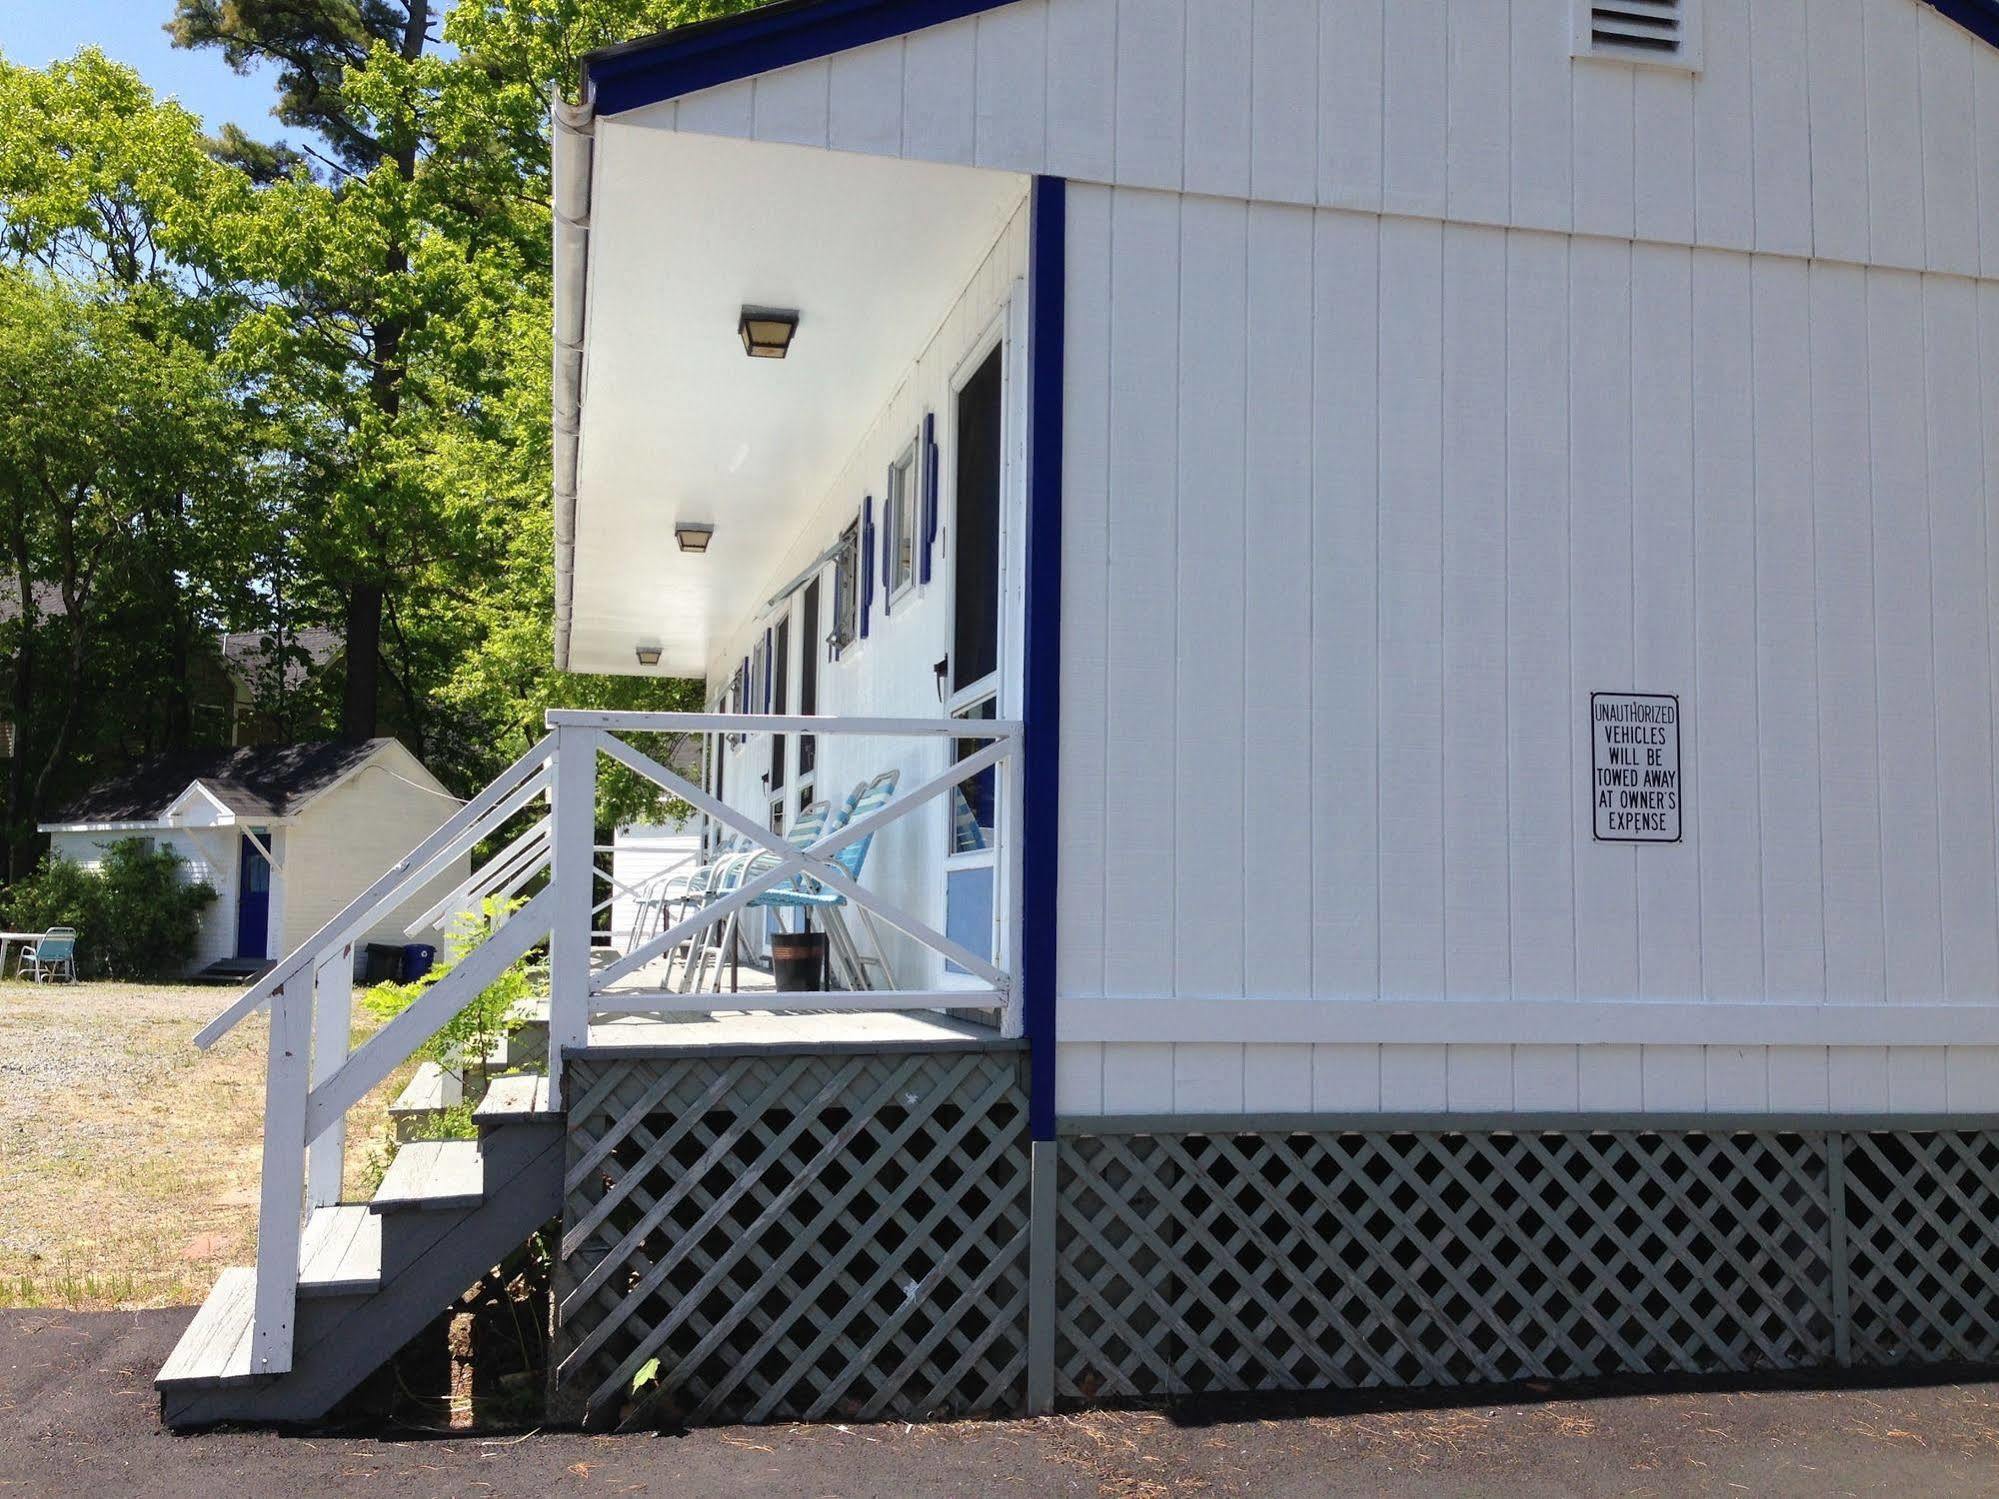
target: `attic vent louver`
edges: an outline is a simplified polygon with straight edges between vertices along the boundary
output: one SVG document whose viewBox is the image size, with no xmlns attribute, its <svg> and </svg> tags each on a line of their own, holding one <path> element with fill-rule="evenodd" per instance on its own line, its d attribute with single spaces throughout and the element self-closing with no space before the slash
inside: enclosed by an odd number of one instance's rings
<svg viewBox="0 0 1999 1499">
<path fill-rule="evenodd" d="M 1576 56 L 1645 63 L 1690 70 L 1698 69 L 1698 0 L 1574 0 L 1574 52 Z"/>
</svg>

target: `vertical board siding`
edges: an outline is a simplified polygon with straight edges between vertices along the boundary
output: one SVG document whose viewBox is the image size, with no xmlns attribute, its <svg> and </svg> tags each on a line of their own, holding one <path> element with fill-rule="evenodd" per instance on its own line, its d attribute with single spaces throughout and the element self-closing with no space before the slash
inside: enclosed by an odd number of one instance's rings
<svg viewBox="0 0 1999 1499">
<path fill-rule="evenodd" d="M 1246 455 L 1247 205 L 1238 200 L 1187 197 L 1180 204 L 1180 328 L 1177 437 L 1174 599 L 1178 609 L 1173 666 L 1175 747 L 1181 770 L 1174 797 L 1153 810 L 1172 825 L 1176 855 L 1172 894 L 1175 994 L 1226 996 L 1244 993 L 1245 894 L 1243 832 L 1246 765 L 1243 715 L 1245 660 L 1244 492 Z M 1157 731 L 1139 737 L 1148 748 L 1157 743 Z"/>
<path fill-rule="evenodd" d="M 1999 889 L 1995 889 L 1990 610 L 1986 572 L 1987 503 L 1983 454 L 1976 287 L 1957 278 L 1933 277 L 1924 282 L 1925 380 L 1931 501 L 1932 599 L 1942 918 L 1944 993 L 1952 999 L 1989 1000 L 1999 989 Z"/>
<path fill-rule="evenodd" d="M 1079 361 L 1109 358 L 1105 390 L 1070 396 L 1079 423 L 1100 399 L 1106 447 L 1072 454 L 1077 733 L 1064 773 L 1088 781 L 1064 846 L 1098 867 L 1064 888 L 1083 907 L 1081 948 L 1065 957 L 1064 992 L 1141 999 L 1255 997 L 1803 1000 L 1990 998 L 1999 981 L 1993 722 L 1998 667 L 1988 633 L 1999 546 L 1985 515 L 1999 481 L 1991 392 L 1999 383 L 1999 290 L 1949 278 L 1765 256 L 1120 189 L 1077 188 L 1071 275 Z M 1065 1097 L 1152 1096 L 1152 1108 L 1259 1094 L 1253 1076 L 1318 1108 L 1845 1108 L 1895 1098 L 1979 1097 L 1981 1049 L 1655 1046 L 1262 1045 L 1245 1038 L 1080 1052 Z M 1591 836 L 1587 694 L 1608 689 L 1678 693 L 1688 810 L 1678 847 L 1600 844 Z"/>
<path fill-rule="evenodd" d="M 1309 664 L 1311 726 L 1312 966 L 1315 994 L 1376 999 L 1380 994 L 1379 796 L 1376 680 L 1378 668 L 1378 389 L 1380 220 L 1363 214 L 1319 213 L 1313 225 L 1314 415 L 1312 458 L 1313 533 Z"/>
<path fill-rule="evenodd" d="M 1442 478 L 1443 744 L 1445 993 L 1448 997 L 1505 998 L 1510 992 L 1508 804 L 1503 734 L 1507 696 L 1506 237 L 1454 225 L 1446 230 L 1444 246 L 1443 406 L 1453 417 L 1445 428 Z"/>
<path fill-rule="evenodd" d="M 1060 994 L 1103 994 L 1105 934 L 1105 869 L 1111 852 L 1106 810 L 1109 585 L 1108 426 L 1110 400 L 1112 205 L 1109 189 L 1076 185 L 1067 192 L 1063 481 L 1063 574 L 1066 585 L 1062 611 L 1060 892 L 1061 936 L 1057 958 Z"/>
<path fill-rule="evenodd" d="M 1868 373 L 1873 490 L 1877 700 L 1881 778 L 1881 848 L 1888 994 L 1937 995 L 1943 991 L 1938 790 L 1926 421 L 1922 282 L 1915 275 L 1870 271 Z"/>
<path fill-rule="evenodd" d="M 1105 984 L 1136 995 L 1173 993 L 1176 868 L 1175 814 L 1181 782 L 1175 741 L 1178 543 L 1175 528 L 1181 288 L 1179 263 L 1180 199 L 1168 194 L 1118 190 L 1112 200 L 1108 504 L 1106 752 L 1104 798 L 1106 823 L 1117 835 L 1104 863 Z"/>
<path fill-rule="evenodd" d="M 1866 273 L 1858 268 L 1825 266 L 1812 272 L 1811 344 L 1812 446 L 1817 582 L 1817 667 L 1820 678 L 1818 741 L 1820 777 L 1826 987 L 1829 999 L 1865 1002 L 1884 999 L 1886 984 L 1881 870 L 1880 745 L 1878 722 L 1868 390 L 1851 372 L 1867 367 Z"/>
<path fill-rule="evenodd" d="M 1753 461 L 1759 807 L 1761 823 L 1765 968 L 1761 994 L 1774 999 L 1812 1001 L 1825 996 L 1816 651 L 1816 597 L 1811 460 L 1808 272 L 1802 262 L 1765 257 L 1752 263 L 1751 300 Z"/>
<path fill-rule="evenodd" d="M 1586 773 L 1594 761 L 1586 707 L 1592 692 L 1639 689 L 1633 674 L 1634 634 L 1631 609 L 1634 569 L 1630 455 L 1631 411 L 1631 248 L 1620 242 L 1578 239 L 1570 250 L 1569 525 L 1571 613 L 1570 690 L 1563 714 L 1574 740 L 1575 764 Z M 1595 841 L 1593 807 L 1574 822 L 1576 972 L 1578 996 L 1589 1000 L 1630 998 L 1637 993 L 1637 852 L 1630 844 Z M 1569 794 L 1588 796 L 1579 784 Z"/>
<path fill-rule="evenodd" d="M 1571 0 L 1019 0 L 992 10 L 635 112 L 648 125 L 1154 188 L 1483 223 L 1969 274 L 1999 270 L 1999 54 L 1922 0 L 1703 0 L 1699 73 L 1570 57 Z"/>
<path fill-rule="evenodd" d="M 1634 683 L 1674 684 L 1684 711 L 1695 676 L 1691 296 L 1691 253 L 1677 248 L 1643 245 L 1634 248 L 1632 262 L 1631 439 Z M 1659 861 L 1637 853 L 1637 991 L 1644 995 L 1685 999 L 1701 995 L 1700 941 L 1699 822 L 1682 816 L 1682 856 Z M 1683 770 L 1699 724 L 1682 724 Z"/>
<path fill-rule="evenodd" d="M 1434 996 L 1444 989 L 1442 682 L 1441 349 L 1442 234 L 1439 225 L 1392 218 L 1382 220 L 1379 277 L 1384 323 L 1379 341 L 1378 673 L 1380 958 L 1382 997 Z"/>
<path fill-rule="evenodd" d="M 1247 444 L 1243 515 L 1242 651 L 1244 784 L 1241 907 L 1251 930 L 1243 983 L 1253 977 L 1258 995 L 1304 998 L 1313 994 L 1314 868 L 1310 809 L 1314 800 L 1312 757 L 1314 706 L 1319 685 L 1308 664 L 1298 665 L 1311 647 L 1315 537 L 1313 470 L 1314 374 L 1311 343 L 1295 337 L 1300 311 L 1313 306 L 1313 214 L 1309 209 L 1257 204 L 1248 210 L 1246 422 L 1255 439 Z"/>
<path fill-rule="evenodd" d="M 1248 3 L 1214 4 L 1196 0 L 1186 8 L 1185 41 L 1184 189 L 1188 192 L 1242 198 L 1250 196 L 1252 52 L 1251 10 Z"/>
</svg>

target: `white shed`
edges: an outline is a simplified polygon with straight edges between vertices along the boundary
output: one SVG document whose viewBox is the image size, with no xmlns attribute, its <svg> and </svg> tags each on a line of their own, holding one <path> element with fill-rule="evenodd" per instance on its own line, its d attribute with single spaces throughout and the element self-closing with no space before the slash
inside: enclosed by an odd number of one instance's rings
<svg viewBox="0 0 1999 1499">
<path fill-rule="evenodd" d="M 116 841 L 139 837 L 181 856 L 187 878 L 205 880 L 218 894 L 204 914 L 192 970 L 235 976 L 258 971 L 305 940 L 462 804 L 406 748 L 390 737 L 366 741 L 268 745 L 171 753 L 151 758 L 98 785 L 40 825 L 56 856 L 90 866 Z M 466 866 L 463 861 L 392 913 L 385 913 L 356 943 L 357 971 L 363 960 L 361 944 L 439 940 L 433 927 L 412 938 L 403 929 L 456 886 Z"/>
</svg>

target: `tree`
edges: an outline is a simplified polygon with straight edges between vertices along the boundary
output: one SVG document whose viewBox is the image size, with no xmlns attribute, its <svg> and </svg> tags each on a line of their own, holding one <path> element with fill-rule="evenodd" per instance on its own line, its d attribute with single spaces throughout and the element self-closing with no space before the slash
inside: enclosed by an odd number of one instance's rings
<svg viewBox="0 0 1999 1499">
<path fill-rule="evenodd" d="M 151 338 L 140 303 L 92 298 L 38 271 L 0 269 L 0 539 L 18 612 L 12 623 L 11 717 L 16 737 L 9 766 L 6 836 L 10 870 L 19 875 L 53 774 L 69 757 L 96 638 L 100 587 L 109 574 L 132 561 L 150 522 L 228 483 L 234 450 L 235 410 L 215 370 L 193 346 Z M 43 665 L 44 613 L 59 614 L 60 657 Z"/>
<path fill-rule="evenodd" d="M 197 120 L 176 105 L 158 103 L 134 73 L 90 50 L 40 71 L 0 62 L 0 401 L 0 546 L 4 546 L 13 753 L 9 764 L 4 857 L 18 873 L 31 852 L 36 815 L 53 791 L 87 772 L 107 746 L 115 757 L 191 738 L 193 658 L 216 611 L 238 605 L 250 587 L 245 560 L 259 537 L 243 455 L 257 435 L 223 359 L 224 342 L 248 301 L 222 270 L 215 228 L 250 206 L 244 179 L 211 159 Z"/>
</svg>

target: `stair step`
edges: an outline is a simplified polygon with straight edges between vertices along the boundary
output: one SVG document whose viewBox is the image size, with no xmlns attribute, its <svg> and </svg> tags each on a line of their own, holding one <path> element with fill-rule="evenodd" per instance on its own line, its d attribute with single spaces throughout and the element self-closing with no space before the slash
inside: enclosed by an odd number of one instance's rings
<svg viewBox="0 0 1999 1499">
<path fill-rule="evenodd" d="M 224 1268 L 213 1289 L 161 1369 L 156 1381 L 162 1386 L 217 1387 L 246 1383 L 273 1376 L 252 1371 L 251 1335 L 256 1291 L 256 1273 L 251 1267 Z"/>
<path fill-rule="evenodd" d="M 476 1207 L 483 1199 L 483 1166 L 478 1145 L 471 1141 L 412 1142 L 400 1146 L 369 1207 L 376 1212 L 395 1209 L 442 1210 Z"/>
<path fill-rule="evenodd" d="M 301 1240 L 301 1272 L 298 1290 L 301 1297 L 325 1297 L 372 1293 L 380 1288 L 382 1265 L 382 1222 L 368 1204 L 354 1203 L 319 1208 L 312 1211 Z"/>
<path fill-rule="evenodd" d="M 420 1065 L 410 1081 L 390 1106 L 391 1117 L 409 1113 L 430 1113 L 439 1112 L 462 1101 L 463 1087 L 461 1079 L 434 1061 L 426 1061 Z"/>
<path fill-rule="evenodd" d="M 496 1077 L 489 1083 L 485 1096 L 474 1111 L 474 1120 L 483 1129 L 509 1124 L 536 1123 L 560 1123 L 564 1117 L 562 1111 L 551 1106 L 549 1078 L 544 1074 L 523 1074 Z"/>
</svg>

